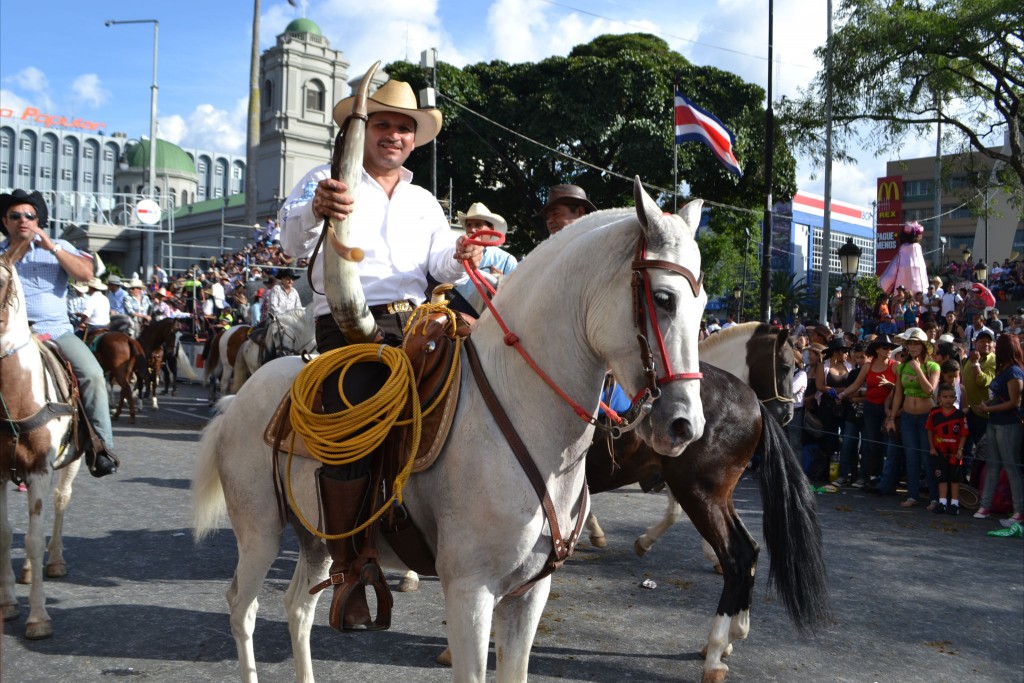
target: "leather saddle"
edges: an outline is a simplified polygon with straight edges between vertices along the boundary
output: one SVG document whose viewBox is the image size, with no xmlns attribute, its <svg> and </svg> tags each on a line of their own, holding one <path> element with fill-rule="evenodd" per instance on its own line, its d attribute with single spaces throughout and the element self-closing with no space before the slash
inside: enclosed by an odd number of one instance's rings
<svg viewBox="0 0 1024 683">
<path fill-rule="evenodd" d="M 449 434 L 458 402 L 461 374 L 456 364 L 458 360 L 458 339 L 468 337 L 470 330 L 469 324 L 459 315 L 444 311 L 436 311 L 426 315 L 414 316 L 405 336 L 402 348 L 410 358 L 422 411 L 421 436 L 412 469 L 413 473 L 422 472 L 435 462 Z M 379 521 L 379 529 L 401 560 L 410 568 L 421 574 L 436 576 L 433 553 L 414 524 L 404 506 L 400 506 Z M 277 488 L 279 510 L 283 519 L 288 512 L 279 465 L 281 452 L 289 452 L 294 456 L 313 457 L 300 434 L 294 432 L 290 417 L 291 393 L 285 395 L 272 416 L 263 434 L 264 441 L 274 448 L 275 481 Z M 378 491 L 391 492 L 394 479 L 408 460 L 412 426 L 395 427 L 385 440 L 383 462 L 378 464 L 381 480 Z M 319 393 L 314 402 L 314 410 L 322 411 Z M 367 534 L 375 540 L 377 534 Z"/>
</svg>

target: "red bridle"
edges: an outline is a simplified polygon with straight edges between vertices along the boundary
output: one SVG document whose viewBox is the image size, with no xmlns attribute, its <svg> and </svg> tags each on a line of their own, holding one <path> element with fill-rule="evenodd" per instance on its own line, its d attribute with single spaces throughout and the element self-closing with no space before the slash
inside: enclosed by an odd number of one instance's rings
<svg viewBox="0 0 1024 683">
<path fill-rule="evenodd" d="M 637 255 L 632 263 L 633 275 L 632 286 L 634 294 L 634 320 L 642 356 L 645 360 L 649 388 L 660 393 L 657 387 L 677 380 L 702 379 L 703 375 L 700 371 L 673 373 L 664 339 L 658 323 L 656 308 L 653 298 L 648 270 L 654 268 L 666 270 L 682 275 L 687 281 L 695 297 L 700 295 L 703 278 L 703 273 L 696 277 L 690 270 L 673 262 L 661 260 L 650 260 L 646 258 L 646 240 L 642 235 L 638 241 Z M 651 321 L 651 327 L 655 336 L 665 373 L 660 377 L 655 376 L 650 345 L 645 336 L 646 329 L 645 310 Z"/>
<path fill-rule="evenodd" d="M 646 259 L 646 243 L 642 235 L 638 245 L 637 257 L 633 262 L 634 319 L 641 356 L 642 365 L 648 384 L 633 397 L 630 407 L 622 417 L 601 401 L 602 406 L 615 426 L 609 427 L 596 420 L 592 411 L 586 410 L 561 389 L 537 364 L 522 346 L 518 336 L 511 332 L 489 298 L 496 292 L 468 261 L 463 261 L 465 270 L 485 304 L 504 333 L 504 343 L 514 348 L 537 375 L 584 421 L 596 427 L 610 431 L 616 437 L 634 428 L 653 408 L 653 402 L 662 395 L 659 385 L 682 379 L 703 379 L 701 372 L 672 373 L 665 343 L 658 324 L 647 272 L 650 268 L 666 269 L 683 275 L 690 284 L 695 297 L 699 296 L 703 275 L 696 279 L 691 271 L 672 262 Z M 665 375 L 658 379 L 650 345 L 646 338 L 645 303 L 650 315 L 652 325 L 666 371 Z M 504 243 L 505 234 L 492 230 L 479 230 L 464 239 L 465 243 L 482 246 L 499 246 Z"/>
</svg>

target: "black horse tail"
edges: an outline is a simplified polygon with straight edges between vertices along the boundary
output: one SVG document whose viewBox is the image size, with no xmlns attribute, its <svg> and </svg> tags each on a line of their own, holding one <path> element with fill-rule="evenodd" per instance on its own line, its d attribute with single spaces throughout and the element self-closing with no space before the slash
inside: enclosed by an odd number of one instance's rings
<svg viewBox="0 0 1024 683">
<path fill-rule="evenodd" d="M 763 525 L 765 541 L 770 555 L 769 581 L 781 596 L 790 617 L 799 629 L 806 630 L 811 624 L 828 619 L 830 615 L 826 568 L 824 560 L 821 530 L 817 518 L 814 494 L 782 427 L 767 411 L 763 403 L 759 403 L 762 423 L 760 485 L 764 516 Z"/>
</svg>

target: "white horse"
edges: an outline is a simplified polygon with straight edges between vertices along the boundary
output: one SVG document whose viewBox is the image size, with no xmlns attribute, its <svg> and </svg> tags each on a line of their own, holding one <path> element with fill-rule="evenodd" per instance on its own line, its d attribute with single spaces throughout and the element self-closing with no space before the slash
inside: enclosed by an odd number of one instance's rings
<svg viewBox="0 0 1024 683">
<path fill-rule="evenodd" d="M 264 362 L 264 358 L 274 358 L 284 355 L 296 355 L 314 351 L 316 346 L 315 333 L 315 318 L 312 303 L 304 308 L 284 312 L 271 318 L 262 345 L 255 343 L 251 338 L 244 341 L 238 351 L 233 368 L 233 376 L 230 384 L 222 383 L 223 390 L 238 393 L 241 387 Z"/>
<path fill-rule="evenodd" d="M 707 298 L 700 281 L 700 255 L 693 237 L 699 219 L 700 201 L 689 203 L 678 216 L 664 214 L 636 182 L 636 209 L 601 211 L 584 217 L 535 249 L 492 301 L 506 323 L 538 365 L 560 389 L 594 416 L 605 373 L 610 368 L 631 396 L 653 385 L 661 395 L 636 427 L 637 434 L 665 456 L 677 456 L 703 433 L 704 419 L 698 384 L 697 329 Z M 537 577 L 552 556 L 552 534 L 537 493 L 486 405 L 471 370 L 462 364 L 462 392 L 451 433 L 434 467 L 410 478 L 404 499 L 432 551 L 445 598 L 446 620 L 456 682 L 484 681 L 493 617 L 499 681 L 526 681 L 531 646 L 550 588 L 550 575 L 540 579 L 523 595 L 515 592 Z M 233 396 L 220 401 L 221 412 L 204 431 L 193 487 L 193 521 L 197 539 L 214 529 L 226 504 L 241 555 L 227 597 L 244 682 L 257 680 L 252 635 L 261 583 L 277 555 L 283 527 L 277 508 L 270 450 L 260 437 L 277 403 L 303 365 L 299 358 L 282 358 L 265 365 Z M 567 547 L 575 547 L 577 520 L 588 513 L 583 458 L 595 434 L 592 421 L 582 419 L 506 343 L 506 335 L 489 311 L 477 322 L 472 337 L 489 381 L 539 471 Z M 300 555 L 285 599 L 298 681 L 312 681 L 309 636 L 317 597 L 308 591 L 326 577 L 329 559 L 324 543 L 295 521 L 293 509 L 289 512 L 299 540 Z M 298 507 L 307 518 L 318 519 L 316 461 L 300 458 L 290 464 L 291 487 Z M 638 334 L 652 341 L 654 359 L 638 350 Z M 635 327 L 634 293 L 638 294 L 642 328 Z M 384 546 L 385 564 L 402 567 Z"/>
<path fill-rule="evenodd" d="M 54 523 L 50 543 L 46 547 L 44 524 L 44 495 L 52 488 L 53 462 L 75 456 L 75 445 L 71 443 L 63 454 L 60 447 L 71 421 L 70 410 L 57 409 L 44 422 L 28 421 L 46 409 L 59 394 L 44 370 L 41 346 L 33 339 L 24 303 L 24 292 L 14 264 L 21 255 L 9 251 L 0 256 L 0 406 L 3 412 L 0 416 L 0 613 L 4 621 L 16 618 L 20 611 L 14 588 L 15 577 L 11 563 L 13 531 L 8 515 L 7 505 L 12 473 L 23 478 L 27 486 L 28 531 L 25 535 L 26 558 L 21 579 L 21 583 L 31 583 L 25 635 L 30 639 L 48 638 L 53 632 L 51 620 L 46 609 L 43 582 L 44 552 L 49 551 L 49 562 L 45 564 L 47 577 L 60 577 L 68 574 L 63 554 L 62 529 L 64 515 L 70 501 L 73 481 L 81 465 L 79 458 L 61 468 L 54 493 Z"/>
</svg>

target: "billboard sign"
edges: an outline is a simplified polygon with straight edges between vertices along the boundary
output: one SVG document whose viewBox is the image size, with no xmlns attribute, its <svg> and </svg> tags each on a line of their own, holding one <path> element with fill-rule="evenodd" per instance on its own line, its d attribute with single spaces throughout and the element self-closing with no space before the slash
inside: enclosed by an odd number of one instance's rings
<svg viewBox="0 0 1024 683">
<path fill-rule="evenodd" d="M 902 195 L 903 189 L 902 176 L 888 176 L 877 180 L 876 248 L 876 275 L 880 275 L 895 257 L 899 246 L 898 240 L 902 221 Z"/>
</svg>

